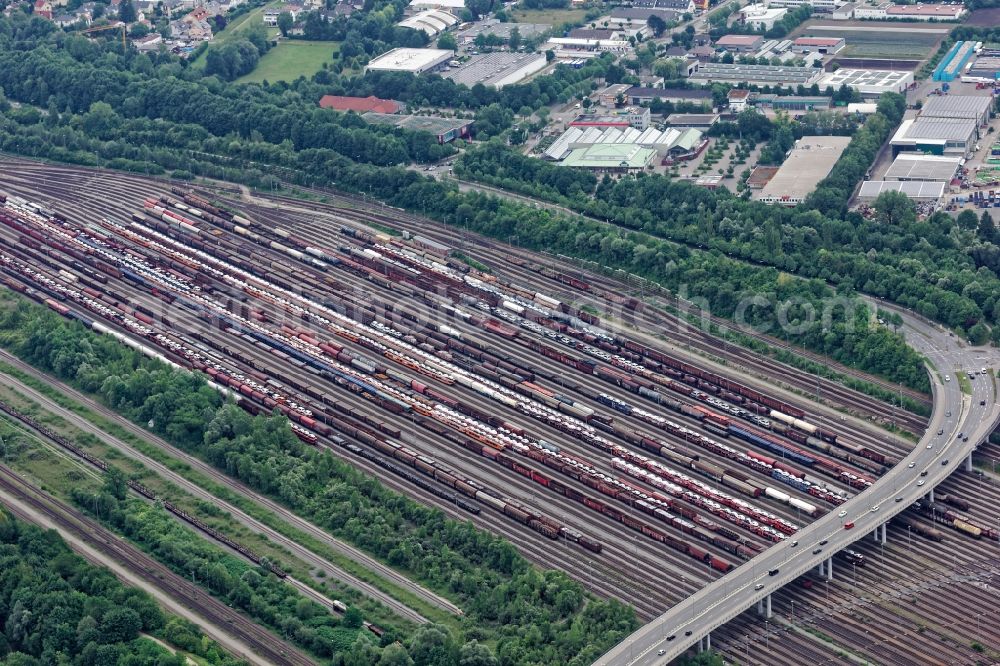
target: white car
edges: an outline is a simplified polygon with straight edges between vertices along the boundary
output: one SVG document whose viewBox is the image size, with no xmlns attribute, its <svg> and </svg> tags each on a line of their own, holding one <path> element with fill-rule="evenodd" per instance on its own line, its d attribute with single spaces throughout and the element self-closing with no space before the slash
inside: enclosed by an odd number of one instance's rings
<svg viewBox="0 0 1000 666">
<path fill-rule="evenodd" d="M 924 479 L 920 479 L 919 481 L 918 479 L 917 485 L 920 486 L 924 485 L 925 482 Z"/>
<path fill-rule="evenodd" d="M 945 380 L 946 382 L 950 382 L 950 377 L 949 375 L 945 375 Z"/>
<path fill-rule="evenodd" d="M 839 512 L 838 517 L 844 517 L 847 515 L 847 511 L 845 510 L 843 510 Z"/>
<path fill-rule="evenodd" d="M 908 468 L 914 468 L 915 466 L 915 462 L 912 462 L 908 464 Z"/>
</svg>

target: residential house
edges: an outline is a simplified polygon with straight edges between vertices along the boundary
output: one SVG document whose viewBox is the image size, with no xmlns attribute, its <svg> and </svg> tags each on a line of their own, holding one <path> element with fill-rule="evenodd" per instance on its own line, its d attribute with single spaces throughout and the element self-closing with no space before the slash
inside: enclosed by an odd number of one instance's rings
<svg viewBox="0 0 1000 666">
<path fill-rule="evenodd" d="M 35 0 L 33 12 L 36 16 L 47 19 L 52 20 L 53 16 L 53 9 L 49 0 Z"/>
<path fill-rule="evenodd" d="M 263 23 L 268 26 L 272 27 L 276 27 L 278 23 L 278 17 L 283 13 L 288 13 L 295 22 L 305 10 L 304 6 L 300 4 L 285 4 L 277 8 L 266 10 L 263 15 Z"/>
</svg>

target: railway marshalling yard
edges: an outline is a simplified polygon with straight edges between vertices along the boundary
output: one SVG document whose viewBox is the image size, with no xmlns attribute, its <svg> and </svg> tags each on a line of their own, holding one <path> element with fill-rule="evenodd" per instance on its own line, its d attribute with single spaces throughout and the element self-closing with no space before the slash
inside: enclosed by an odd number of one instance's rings
<svg viewBox="0 0 1000 666">
<path fill-rule="evenodd" d="M 926 420 L 712 338 L 681 323 L 653 297 L 639 299 L 629 286 L 562 261 L 478 238 L 390 209 L 375 209 L 339 196 L 321 204 L 279 198 L 245 199 L 238 190 L 192 188 L 135 176 L 19 162 L 0 177 L 0 260 L 3 284 L 99 332 L 127 337 L 146 352 L 199 373 L 252 412 L 278 409 L 289 416 L 300 439 L 333 452 L 403 493 L 505 537 L 540 566 L 565 570 L 598 595 L 620 598 L 647 621 L 735 567 L 754 567 L 753 557 L 864 490 L 914 446 L 868 423 L 892 421 L 919 434 Z M 924 502 L 889 524 L 886 545 L 865 539 L 835 558 L 838 572 L 831 582 L 809 573 L 774 595 L 774 616 L 766 622 L 748 611 L 713 634 L 711 645 L 733 664 L 944 663 L 994 663 L 1000 656 L 1000 624 L 995 620 L 1000 490 L 991 470 L 957 473 L 938 488 L 936 503 Z M 455 249 L 491 269 L 482 273 L 450 256 Z M 983 444 L 979 460 L 1000 459 L 998 446 Z M 820 390 L 823 405 L 805 399 Z"/>
</svg>

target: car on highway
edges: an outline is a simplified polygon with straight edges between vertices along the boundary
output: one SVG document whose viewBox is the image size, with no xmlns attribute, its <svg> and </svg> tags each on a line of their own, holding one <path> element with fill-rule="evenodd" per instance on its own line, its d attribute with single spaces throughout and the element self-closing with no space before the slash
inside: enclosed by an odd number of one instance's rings
<svg viewBox="0 0 1000 666">
<path fill-rule="evenodd" d="M 871 511 L 873 512 L 877 512 L 879 509 L 879 505 L 876 504 L 871 507 Z"/>
<path fill-rule="evenodd" d="M 904 498 L 901 496 L 899 496 L 895 498 L 895 502 L 897 503 L 902 502 Z"/>
<path fill-rule="evenodd" d="M 798 545 L 798 541 L 797 540 L 791 542 L 790 547 L 795 547 Z"/>
<path fill-rule="evenodd" d="M 845 530 L 849 530 L 854 528 L 854 522 L 847 522 L 845 523 L 844 524 L 844 528 Z"/>
<path fill-rule="evenodd" d="M 822 552 L 822 548 L 818 548 L 813 551 L 812 552 L 813 555 L 816 555 L 821 553 Z"/>
<path fill-rule="evenodd" d="M 931 449 L 933 448 L 933 444 L 932 443 L 928 443 L 926 446 L 926 449 Z"/>
<path fill-rule="evenodd" d="M 828 542 L 828 540 L 824 539 L 823 541 L 822 539 L 819 543 L 820 546 L 825 546 Z"/>
<path fill-rule="evenodd" d="M 920 486 L 924 485 L 925 481 L 923 479 L 919 479 L 921 480 L 918 480 L 917 485 Z"/>
<path fill-rule="evenodd" d="M 839 512 L 838 517 L 843 517 L 847 515 L 847 511 L 845 510 L 843 510 Z"/>
<path fill-rule="evenodd" d="M 986 400 L 985 399 L 980 401 L 980 406 L 985 406 L 986 402 Z"/>
<path fill-rule="evenodd" d="M 941 461 L 942 466 L 946 466 L 949 462 L 948 458 Z"/>
<path fill-rule="evenodd" d="M 950 377 L 949 375 L 945 375 L 945 380 L 946 382 L 950 382 Z"/>
<path fill-rule="evenodd" d="M 669 636 L 665 639 L 669 642 L 669 641 L 673 641 L 676 637 L 677 636 L 673 634 Z"/>
<path fill-rule="evenodd" d="M 689 630 L 685 632 L 685 636 L 688 637 L 692 635 L 692 630 Z"/>
<path fill-rule="evenodd" d="M 967 442 L 968 440 L 968 436 L 965 436 L 962 440 L 963 442 Z"/>
<path fill-rule="evenodd" d="M 778 574 L 780 569 L 776 568 L 771 570 L 768 573 L 769 576 L 774 576 Z"/>
<path fill-rule="evenodd" d="M 908 468 L 914 468 L 915 466 L 915 462 L 911 462 L 908 464 Z"/>
<path fill-rule="evenodd" d="M 664 649 L 660 649 L 657 653 L 658 656 L 662 656 L 666 654 L 666 650 Z"/>
<path fill-rule="evenodd" d="M 759 583 L 755 585 L 754 590 L 757 591 L 758 591 L 764 588 L 764 584 L 763 583 Z"/>
<path fill-rule="evenodd" d="M 939 429 L 937 433 L 939 436 L 943 434 L 943 429 Z"/>
<path fill-rule="evenodd" d="M 922 471 L 920 475 L 921 477 L 925 477 L 929 471 L 926 469 Z"/>
</svg>

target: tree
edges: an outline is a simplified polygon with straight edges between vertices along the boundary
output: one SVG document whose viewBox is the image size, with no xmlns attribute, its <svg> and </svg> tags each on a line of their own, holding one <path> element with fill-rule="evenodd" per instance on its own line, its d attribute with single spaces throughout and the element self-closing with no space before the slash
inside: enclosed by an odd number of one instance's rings
<svg viewBox="0 0 1000 666">
<path fill-rule="evenodd" d="M 974 211 L 970 210 L 964 210 L 956 217 L 956 223 L 959 228 L 969 230 L 975 229 L 980 222 Z M 985 211 L 983 215 L 989 215 Z"/>
<path fill-rule="evenodd" d="M 107 643 L 125 642 L 133 640 L 137 637 L 142 627 L 141 619 L 133 609 L 117 607 L 106 612 L 100 623 L 101 641 Z"/>
<path fill-rule="evenodd" d="M 663 19 L 663 18 L 657 15 L 651 15 L 647 20 L 647 25 L 650 29 L 655 37 L 659 37 L 667 30 L 667 23 Z"/>
<path fill-rule="evenodd" d="M 451 637 L 447 630 L 442 626 L 433 624 L 425 624 L 416 630 L 411 639 L 409 646 L 409 653 L 415 663 L 425 666 L 450 666 L 455 663 L 457 650 Z"/>
<path fill-rule="evenodd" d="M 137 12 L 132 0 L 123 0 L 120 5 L 118 12 L 118 16 L 119 20 L 127 24 L 134 23 L 137 19 Z"/>
<path fill-rule="evenodd" d="M 555 51 L 550 49 L 545 51 L 545 53 L 546 61 L 550 63 L 555 60 Z"/>
<path fill-rule="evenodd" d="M 289 31 L 292 27 L 294 23 L 294 19 L 289 12 L 281 12 L 278 17 L 277 22 L 277 26 L 282 35 L 287 37 Z"/>
<path fill-rule="evenodd" d="M 910 198 L 901 192 L 893 191 L 887 191 L 880 194 L 872 204 L 876 215 L 876 220 L 885 225 L 899 225 L 910 224 L 916 220 L 916 210 L 915 205 Z"/>
<path fill-rule="evenodd" d="M 124 500 L 128 491 L 127 481 L 124 474 L 121 469 L 112 465 L 108 469 L 105 474 L 104 483 L 104 490 L 118 500 Z"/>
<path fill-rule="evenodd" d="M 522 44 L 522 37 L 519 29 L 515 27 L 511 31 L 508 40 L 508 46 L 512 52 L 516 52 Z"/>
<path fill-rule="evenodd" d="M 363 617 L 361 611 L 355 607 L 351 605 L 344 614 L 343 625 L 348 628 L 360 628 L 363 623 Z"/>
<path fill-rule="evenodd" d="M 979 221 L 977 231 L 977 235 L 985 242 L 997 243 L 997 230 L 989 211 L 984 211 Z"/>
<path fill-rule="evenodd" d="M 437 41 L 437 48 L 446 50 L 457 51 L 458 47 L 456 38 L 451 32 L 444 32 L 439 37 Z"/>
<path fill-rule="evenodd" d="M 466 8 L 477 18 L 481 17 L 489 13 L 492 8 L 493 0 L 466 0 Z"/>
<path fill-rule="evenodd" d="M 497 659 L 490 650 L 488 646 L 480 644 L 477 640 L 473 639 L 462 646 L 459 655 L 459 666 L 497 666 Z"/>
</svg>

